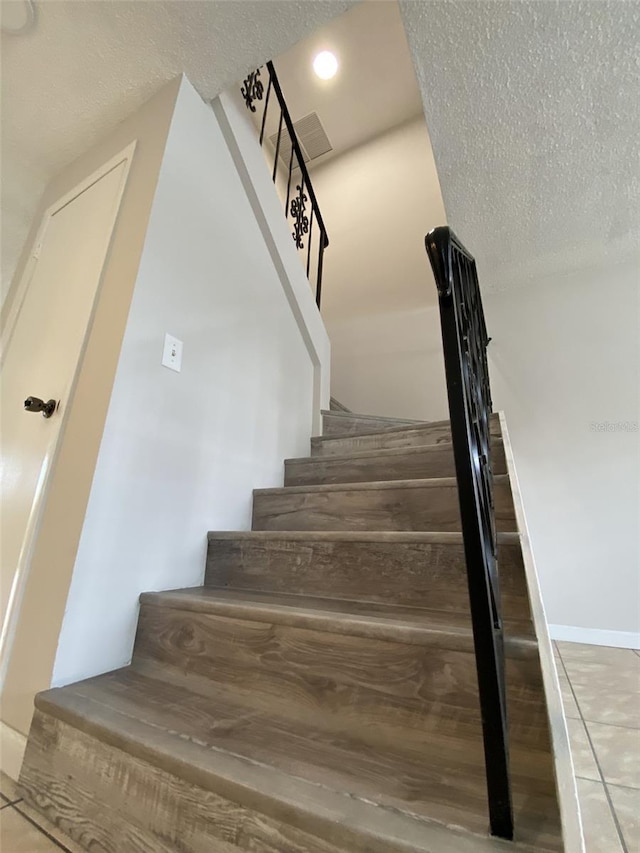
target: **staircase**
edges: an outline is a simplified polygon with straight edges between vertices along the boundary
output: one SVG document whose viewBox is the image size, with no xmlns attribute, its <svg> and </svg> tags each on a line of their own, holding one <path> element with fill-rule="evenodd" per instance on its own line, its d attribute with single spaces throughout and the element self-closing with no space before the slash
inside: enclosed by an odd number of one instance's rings
<svg viewBox="0 0 640 853">
<path fill-rule="evenodd" d="M 476 853 L 513 850 L 563 851 L 546 703 L 498 417 L 491 417 L 500 575 L 505 623 L 510 743 L 516 841 L 511 843 L 490 837 L 477 679 L 449 423 L 409 422 L 334 411 L 324 413 L 323 437 L 311 439 L 311 457 L 285 461 L 285 487 L 254 491 L 253 531 L 210 533 L 205 583 L 201 588 L 143 594 L 132 663 L 129 667 L 39 695 L 20 782 L 23 796 L 85 850 L 109 853 L 229 853 L 240 850 L 267 853 Z"/>
</svg>

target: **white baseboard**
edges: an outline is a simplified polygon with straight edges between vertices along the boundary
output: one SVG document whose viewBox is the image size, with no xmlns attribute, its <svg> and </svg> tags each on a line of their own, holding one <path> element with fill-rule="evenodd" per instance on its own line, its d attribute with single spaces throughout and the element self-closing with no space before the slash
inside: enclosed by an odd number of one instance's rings
<svg viewBox="0 0 640 853">
<path fill-rule="evenodd" d="M 22 764 L 27 743 L 27 738 L 0 720 L 0 768 L 7 776 L 16 781 L 18 780 Z"/>
<path fill-rule="evenodd" d="M 550 624 L 549 629 L 550 635 L 553 640 L 559 640 L 587 644 L 640 650 L 640 632 L 630 632 L 601 629 L 596 629 Z"/>
</svg>

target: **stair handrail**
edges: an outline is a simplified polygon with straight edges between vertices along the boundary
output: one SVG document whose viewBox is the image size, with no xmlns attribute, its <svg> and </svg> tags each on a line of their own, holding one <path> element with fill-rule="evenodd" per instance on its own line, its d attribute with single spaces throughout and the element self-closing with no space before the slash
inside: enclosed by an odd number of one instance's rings
<svg viewBox="0 0 640 853">
<path fill-rule="evenodd" d="M 488 337 L 474 258 L 457 238 L 450 228 L 444 226 L 433 229 L 425 236 L 425 245 L 437 285 L 453 448 L 469 591 L 483 734 L 489 813 L 492 835 L 513 839 L 513 816 L 510 775 L 503 630 L 497 561 L 490 422 L 492 406 L 487 357 Z"/>
<path fill-rule="evenodd" d="M 330 243 L 320 208 L 286 101 L 272 61 L 268 61 L 266 65 L 268 80 L 266 95 L 261 77 L 262 66 L 249 73 L 241 88 L 241 93 L 247 107 L 252 113 L 256 112 L 255 102 L 264 100 L 259 141 L 263 146 L 271 90 L 275 92 L 280 110 L 272 178 L 275 184 L 278 172 L 278 162 L 283 126 L 283 121 L 291 142 L 291 155 L 289 159 L 285 213 L 287 220 L 292 217 L 294 230 L 292 234 L 297 250 L 304 249 L 304 239 L 308 234 L 307 243 L 306 273 L 311 283 L 310 270 L 313 229 L 314 221 L 317 223 L 320 235 L 315 280 L 315 294 L 316 304 L 320 309 L 321 298 L 324 252 Z M 294 158 L 301 174 L 300 184 L 296 184 L 296 193 L 291 197 L 291 186 Z M 311 214 L 307 217 L 306 210 L 307 200 L 311 205 Z"/>
</svg>

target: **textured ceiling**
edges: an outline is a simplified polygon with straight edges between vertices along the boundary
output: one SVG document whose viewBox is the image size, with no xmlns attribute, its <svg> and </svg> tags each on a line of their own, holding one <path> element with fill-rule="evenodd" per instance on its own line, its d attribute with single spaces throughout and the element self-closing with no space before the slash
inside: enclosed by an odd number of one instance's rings
<svg viewBox="0 0 640 853">
<path fill-rule="evenodd" d="M 2 102 L 2 289 L 4 294 L 43 189 L 52 176 L 76 158 L 151 96 L 164 82 L 184 71 L 204 98 L 211 98 L 261 63 L 284 50 L 354 4 L 348 0 L 221 0 L 175 0 L 171 2 L 139 0 L 75 2 L 67 0 L 38 0 L 36 25 L 24 36 L 1 35 Z"/>
<path fill-rule="evenodd" d="M 449 221 L 478 257 L 486 288 L 520 287 L 545 275 L 606 262 L 634 251 L 640 238 L 640 159 L 639 62 L 640 6 L 634 1 L 516 0 L 509 2 L 450 0 L 401 0 L 401 9 L 418 76 Z M 184 70 L 204 98 L 210 98 L 266 59 L 276 56 L 354 4 L 346 0 L 250 0 L 86 2 L 40 0 L 36 27 L 24 36 L 2 35 L 2 278 L 4 291 L 43 189 L 52 176 L 134 110 L 169 79 Z"/>
<path fill-rule="evenodd" d="M 517 2 L 437 0 L 427 3 L 401 1 L 400 5 L 420 86 L 449 222 L 478 259 L 484 288 L 498 290 L 529 285 L 580 268 L 602 266 L 614 260 L 628 260 L 640 245 L 640 5 L 635 2 L 587 2 L 538 0 Z"/>
</svg>

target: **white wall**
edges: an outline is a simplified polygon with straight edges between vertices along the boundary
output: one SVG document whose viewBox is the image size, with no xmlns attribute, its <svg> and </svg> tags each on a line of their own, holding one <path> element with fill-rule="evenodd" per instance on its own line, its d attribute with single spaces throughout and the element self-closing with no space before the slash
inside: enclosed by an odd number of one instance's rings
<svg viewBox="0 0 640 853">
<path fill-rule="evenodd" d="M 52 680 L 58 685 L 126 664 L 130 660 L 140 591 L 197 585 L 202 582 L 207 530 L 249 528 L 253 487 L 281 485 L 284 457 L 307 454 L 312 421 L 313 363 L 214 113 L 184 79 L 179 95 L 161 170 L 78 553 Z M 184 341 L 182 372 L 177 374 L 160 365 L 165 331 Z"/>
<path fill-rule="evenodd" d="M 259 136 L 252 118 L 236 86 L 214 99 L 213 107 L 237 168 L 272 261 L 279 275 L 282 287 L 307 348 L 314 370 L 313 405 L 314 416 L 313 425 L 317 435 L 321 429 L 320 409 L 329 408 L 330 392 L 330 369 L 331 349 L 326 327 L 315 303 L 315 291 L 306 275 L 300 252 L 296 250 L 292 239 L 290 222 L 285 218 L 282 200 L 274 189 L 271 175 L 272 163 L 265 169 L 265 152 L 259 144 Z"/>
<path fill-rule="evenodd" d="M 638 263 L 606 270 L 584 271 L 564 278 L 541 280 L 535 288 L 483 296 L 489 332 L 493 337 L 489 350 L 494 407 L 506 413 L 547 613 L 555 637 L 580 641 L 640 646 L 640 432 L 640 343 Z"/>
<path fill-rule="evenodd" d="M 496 407 L 504 407 L 512 433 L 547 613 L 557 636 L 604 643 L 638 643 L 638 542 L 640 535 L 637 434 L 589 432 L 589 422 L 638 420 L 638 247 L 640 243 L 640 111 L 628 108 L 637 98 L 637 34 L 640 10 L 636 3 L 538 2 L 497 3 L 492 1 L 423 3 L 399 1 L 412 54 L 451 226 L 476 257 L 492 340 L 490 355 Z"/>
<path fill-rule="evenodd" d="M 311 175 L 331 243 L 325 254 L 322 311 L 332 345 L 332 394 L 352 410 L 392 416 L 436 419 L 446 416 L 446 396 L 438 320 L 434 311 L 437 295 L 424 245 L 424 235 L 433 227 L 447 223 L 427 129 L 422 116 L 312 169 Z M 429 374 L 430 358 L 435 354 L 437 368 Z"/>
<path fill-rule="evenodd" d="M 512 288 L 496 293 L 492 264 L 480 262 L 479 271 L 491 341 L 489 352 L 494 408 L 506 412 L 549 623 L 558 638 L 615 645 L 640 645 L 640 573 L 639 432 L 620 429 L 599 431 L 592 423 L 639 423 L 639 366 L 638 263 L 589 267 L 583 257 L 581 270 L 567 274 L 565 263 L 552 276 L 541 262 L 533 278 L 515 270 Z M 448 417 L 438 311 L 434 283 L 428 272 L 422 237 L 429 228 L 443 221 L 434 187 L 430 197 L 410 187 L 413 164 L 421 160 L 418 123 L 347 154 L 312 172 L 333 241 L 327 256 L 324 314 L 332 344 L 332 394 L 353 409 L 389 415 L 435 419 Z M 373 192 L 372 171 L 382 176 Z M 420 210 L 420 199 L 430 200 L 430 209 Z"/>
<path fill-rule="evenodd" d="M 392 416 L 436 420 L 449 418 L 438 306 L 425 306 L 413 310 L 364 315 L 360 317 L 335 318 L 330 325 L 334 382 L 332 392 L 335 397 L 356 411 Z"/>
</svg>

